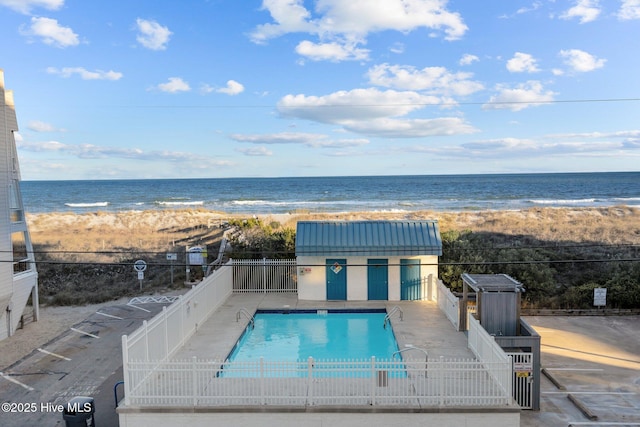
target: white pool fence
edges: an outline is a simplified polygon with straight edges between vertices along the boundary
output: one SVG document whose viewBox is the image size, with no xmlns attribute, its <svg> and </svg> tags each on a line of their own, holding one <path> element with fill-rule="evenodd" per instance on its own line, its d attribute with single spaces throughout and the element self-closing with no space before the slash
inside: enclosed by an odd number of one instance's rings
<svg viewBox="0 0 640 427">
<path fill-rule="evenodd" d="M 315 360 L 311 358 L 305 361 L 293 362 L 279 361 L 225 362 L 218 360 L 202 360 L 194 358 L 190 360 L 171 360 L 158 365 L 151 362 L 130 362 L 124 382 L 130 384 L 127 399 L 131 405 L 168 407 L 203 406 L 257 406 L 262 405 L 317 406 L 327 405 L 338 406 L 381 406 L 400 405 L 406 407 L 491 407 L 512 405 L 511 393 L 505 393 L 503 385 L 497 383 L 487 370 L 487 363 L 475 360 L 406 360 Z M 490 363 L 492 371 L 504 371 L 505 376 L 510 376 L 511 366 L 507 363 Z"/>
<path fill-rule="evenodd" d="M 296 259 L 235 259 L 230 262 L 233 269 L 233 293 L 251 293 L 260 292 L 264 293 L 285 292 L 297 292 L 296 264 Z"/>
<path fill-rule="evenodd" d="M 130 335 L 122 337 L 123 371 L 125 382 L 125 404 L 174 406 L 195 405 L 365 405 L 491 406 L 511 404 L 512 365 L 509 358 L 474 319 L 470 321 L 469 345 L 479 360 L 448 360 L 444 359 L 415 361 L 385 360 L 348 360 L 337 361 L 311 360 L 300 362 L 275 361 L 235 362 L 212 360 L 170 360 L 208 318 L 233 292 L 295 292 L 295 260 L 232 260 L 210 275 L 171 305 Z M 430 278 L 428 295 L 434 296 L 443 311 L 455 308 L 438 282 L 437 290 L 432 287 L 435 281 Z M 276 287 L 266 286 L 275 278 Z M 456 318 L 451 311 L 446 317 Z"/>
<path fill-rule="evenodd" d="M 482 327 L 480 323 L 473 314 L 468 314 L 468 346 L 476 356 L 480 360 L 485 363 L 487 370 L 497 383 L 502 385 L 505 391 L 512 391 L 513 374 L 511 368 L 508 373 L 499 369 L 494 371 L 493 367 L 503 363 L 513 366 L 511 358 L 500 346 L 490 334 Z"/>
</svg>

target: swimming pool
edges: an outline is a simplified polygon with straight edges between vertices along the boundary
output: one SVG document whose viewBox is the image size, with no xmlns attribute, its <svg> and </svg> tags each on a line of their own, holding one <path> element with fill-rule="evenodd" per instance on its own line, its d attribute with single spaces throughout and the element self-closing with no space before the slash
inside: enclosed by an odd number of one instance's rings
<svg viewBox="0 0 640 427">
<path fill-rule="evenodd" d="M 249 326 L 229 356 L 229 361 L 244 361 L 257 360 L 262 357 L 266 360 L 288 361 L 305 360 L 309 357 L 316 359 L 362 359 L 374 356 L 381 359 L 390 359 L 398 347 L 392 328 L 388 326 L 384 329 L 385 310 L 361 311 L 306 310 L 302 311 L 275 312 L 258 311 L 254 317 L 254 327 Z"/>
<path fill-rule="evenodd" d="M 254 316 L 254 326 L 250 323 L 230 354 L 226 362 L 297 362 L 306 363 L 311 357 L 315 361 L 333 361 L 337 362 L 369 360 L 373 357 L 381 361 L 390 360 L 399 349 L 392 328 L 388 325 L 384 327 L 386 309 L 378 310 L 324 310 L 258 311 Z M 348 369 L 348 365 L 340 365 L 342 369 Z"/>
</svg>

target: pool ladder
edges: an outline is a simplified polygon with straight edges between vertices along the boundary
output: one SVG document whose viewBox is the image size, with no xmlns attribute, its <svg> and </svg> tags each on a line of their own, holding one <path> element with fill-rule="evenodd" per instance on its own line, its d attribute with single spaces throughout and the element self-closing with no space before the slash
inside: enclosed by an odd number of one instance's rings
<svg viewBox="0 0 640 427">
<path fill-rule="evenodd" d="M 255 321 L 253 315 L 245 308 L 240 308 L 236 314 L 236 322 L 239 322 L 240 318 L 244 316 L 248 319 L 250 324 L 253 330 L 255 327 Z"/>
<path fill-rule="evenodd" d="M 383 326 L 385 330 L 388 322 L 390 323 L 390 319 L 393 314 L 398 313 L 399 313 L 399 317 L 402 322 L 403 320 L 403 312 L 400 308 L 399 306 L 394 306 L 390 312 L 385 316 Z"/>
<path fill-rule="evenodd" d="M 392 354 L 392 359 L 395 359 L 395 357 L 402 354 L 403 352 L 411 350 L 416 350 L 422 352 L 425 356 L 425 377 L 427 376 L 428 364 L 429 356 L 427 350 L 424 349 L 419 347 L 414 346 L 410 344 L 406 344 L 404 349 L 403 349 L 397 351 Z"/>
</svg>

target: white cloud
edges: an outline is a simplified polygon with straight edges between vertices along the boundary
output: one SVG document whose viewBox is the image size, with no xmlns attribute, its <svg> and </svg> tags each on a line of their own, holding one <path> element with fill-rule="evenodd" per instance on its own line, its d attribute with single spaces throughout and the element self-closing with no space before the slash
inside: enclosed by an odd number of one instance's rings
<svg viewBox="0 0 640 427">
<path fill-rule="evenodd" d="M 123 77 L 123 73 L 112 71 L 103 71 L 101 70 L 89 71 L 82 67 L 67 67 L 60 69 L 53 67 L 47 67 L 47 73 L 52 74 L 60 75 L 61 77 L 68 78 L 75 74 L 79 75 L 84 80 L 118 80 Z"/>
<path fill-rule="evenodd" d="M 410 91 L 397 91 L 391 90 L 383 91 L 373 88 L 367 89 L 356 89 L 349 91 L 340 91 L 324 96 L 288 95 L 282 98 L 277 105 L 278 111 L 284 116 L 302 118 L 325 123 L 340 123 L 350 120 L 366 120 L 383 117 L 401 116 L 422 108 L 426 105 L 437 105 L 440 101 L 437 97 L 423 95 Z"/>
<path fill-rule="evenodd" d="M 508 137 L 474 141 L 452 146 L 437 147 L 423 146 L 410 147 L 407 151 L 426 153 L 446 158 L 451 158 L 477 160 L 478 159 L 538 158 L 566 156 L 595 157 L 619 155 L 636 156 L 640 151 L 640 130 L 605 133 L 595 132 L 591 133 L 561 134 L 544 135 L 539 137 L 527 138 L 520 138 Z"/>
<path fill-rule="evenodd" d="M 25 14 L 29 14 L 32 9 L 38 8 L 42 8 L 50 10 L 57 10 L 61 8 L 64 4 L 64 0 L 0 0 L 0 6 L 5 6 L 18 12 Z"/>
<path fill-rule="evenodd" d="M 27 29 L 21 27 L 21 31 L 22 35 L 40 37 L 45 44 L 61 48 L 79 45 L 79 40 L 78 35 L 70 28 L 59 25 L 58 21 L 54 19 L 41 17 L 31 17 L 31 26 Z"/>
<path fill-rule="evenodd" d="M 540 71 L 537 65 L 537 61 L 532 55 L 525 53 L 520 52 L 516 52 L 513 58 L 507 61 L 506 67 L 508 71 L 513 72 L 527 72 L 532 73 Z"/>
<path fill-rule="evenodd" d="M 244 90 L 244 86 L 238 82 L 233 80 L 229 80 L 226 87 L 217 89 L 216 92 L 225 94 L 230 95 L 237 95 L 243 92 Z"/>
<path fill-rule="evenodd" d="M 262 9 L 269 11 L 274 23 L 263 24 L 258 26 L 250 36 L 253 42 L 260 44 L 269 39 L 277 37 L 290 32 L 311 32 L 313 29 L 313 25 L 307 21 L 311 14 L 304 6 L 302 0 L 263 0 Z"/>
<path fill-rule="evenodd" d="M 599 15 L 601 11 L 600 6 L 598 0 L 576 0 L 575 5 L 560 15 L 560 18 L 568 20 L 574 18 L 579 18 L 581 23 L 587 23 L 596 20 Z"/>
<path fill-rule="evenodd" d="M 640 0 L 622 0 L 621 7 L 617 15 L 620 20 L 629 20 L 640 19 Z"/>
<path fill-rule="evenodd" d="M 401 138 L 416 138 L 438 136 L 446 136 L 475 133 L 478 130 L 464 121 L 463 119 L 453 117 L 451 118 L 421 119 L 406 119 L 380 118 L 367 121 L 352 121 L 343 123 L 344 128 L 350 131 L 374 137 Z"/>
<path fill-rule="evenodd" d="M 437 135 L 449 135 L 474 132 L 477 130 L 459 118 L 419 119 L 410 119 L 398 118 L 423 108 L 427 105 L 438 105 L 442 100 L 436 96 L 425 95 L 412 91 L 379 90 L 374 88 L 340 91 L 324 96 L 287 95 L 280 100 L 277 107 L 282 116 L 299 118 L 322 123 L 341 125 L 345 130 L 370 136 L 401 137 L 421 137 Z"/>
<path fill-rule="evenodd" d="M 48 123 L 40 121 L 32 120 L 27 124 L 27 128 L 32 131 L 37 132 L 55 132 L 64 131 L 63 129 L 59 129 Z"/>
<path fill-rule="evenodd" d="M 419 70 L 411 66 L 390 65 L 386 64 L 377 65 L 369 69 L 367 75 L 371 84 L 378 86 L 407 90 L 424 91 L 431 94 L 466 96 L 483 89 L 483 85 L 477 81 L 470 80 L 473 74 L 464 72 L 453 73 L 442 67 L 427 67 Z"/>
<path fill-rule="evenodd" d="M 189 84 L 182 79 L 178 77 L 170 77 L 167 83 L 158 84 L 157 88 L 161 91 L 170 93 L 187 92 L 191 90 Z"/>
<path fill-rule="evenodd" d="M 527 7 L 522 7 L 516 11 L 516 14 L 523 14 L 528 13 L 534 11 L 538 9 L 542 6 L 541 2 L 537 1 L 535 1 L 531 6 Z"/>
<path fill-rule="evenodd" d="M 156 150 L 148 151 L 138 148 L 130 148 L 99 146 L 91 144 L 65 144 L 57 141 L 31 142 L 21 141 L 16 146 L 21 150 L 33 152 L 52 152 L 69 155 L 82 159 L 107 159 L 111 158 L 120 159 L 128 159 L 140 161 L 148 161 L 185 162 L 191 164 L 196 158 L 200 162 L 222 166 L 230 166 L 232 163 L 226 160 L 219 160 L 193 153 L 162 150 Z"/>
<path fill-rule="evenodd" d="M 615 151 L 632 151 L 640 149 L 640 145 L 634 145 L 632 138 L 627 136 L 631 134 L 640 135 L 638 131 L 610 133 L 594 133 L 545 135 L 539 138 L 526 139 L 512 138 L 506 138 L 478 141 L 463 144 L 459 147 L 472 152 L 474 156 L 489 157 L 509 157 L 567 155 L 574 155 L 591 156 L 609 154 Z"/>
<path fill-rule="evenodd" d="M 473 63 L 479 61 L 479 60 L 478 56 L 470 54 L 464 54 L 459 61 L 459 65 L 466 66 L 464 65 L 469 65 Z"/>
<path fill-rule="evenodd" d="M 273 153 L 265 147 L 252 147 L 248 148 L 239 148 L 235 150 L 247 156 L 272 156 Z"/>
<path fill-rule="evenodd" d="M 147 20 L 139 18 L 136 21 L 136 26 L 139 33 L 135 39 L 143 46 L 152 50 L 165 50 L 172 34 L 168 27 L 163 26 L 152 20 Z"/>
<path fill-rule="evenodd" d="M 405 49 L 405 47 L 403 43 L 395 42 L 389 49 L 392 53 L 399 54 L 404 53 Z"/>
<path fill-rule="evenodd" d="M 421 28 L 427 28 L 444 33 L 444 39 L 455 40 L 461 38 L 468 29 L 458 13 L 450 12 L 446 7 L 447 0 L 351 0 L 347 2 L 343 0 L 317 0 L 313 11 L 306 9 L 303 0 L 263 0 L 262 9 L 269 12 L 274 22 L 258 25 L 250 35 L 251 41 L 261 44 L 273 38 L 289 33 L 305 33 L 319 37 L 318 41 L 298 44 L 297 51 L 315 60 L 326 59 L 336 61 L 347 59 L 351 60 L 363 57 L 369 51 L 356 47 L 366 42 L 367 36 L 371 33 L 391 30 L 406 33 Z"/>
<path fill-rule="evenodd" d="M 347 60 L 367 60 L 369 55 L 369 50 L 358 48 L 353 44 L 341 44 L 336 42 L 324 43 L 316 43 L 306 40 L 299 43 L 296 47 L 296 53 L 315 61 L 327 60 L 337 62 Z"/>
<path fill-rule="evenodd" d="M 503 85 L 498 85 L 496 88 L 499 93 L 491 97 L 488 102 L 481 107 L 486 110 L 495 109 L 510 109 L 513 111 L 519 111 L 532 106 L 537 106 L 554 101 L 555 92 L 549 91 L 545 91 L 542 85 L 539 81 L 530 81 L 517 85 L 514 89 Z"/>
<path fill-rule="evenodd" d="M 584 51 L 577 49 L 571 49 L 569 50 L 561 50 L 559 54 L 564 60 L 564 61 L 573 71 L 580 72 L 588 72 L 603 67 L 606 61 L 605 59 L 598 59 L 594 56 Z"/>
<path fill-rule="evenodd" d="M 294 144 L 303 145 L 314 148 L 340 148 L 361 146 L 369 143 L 368 139 L 342 139 L 334 140 L 325 134 L 321 134 L 298 132 L 283 132 L 271 134 L 234 134 L 229 136 L 234 140 L 238 142 L 258 144 Z"/>
</svg>

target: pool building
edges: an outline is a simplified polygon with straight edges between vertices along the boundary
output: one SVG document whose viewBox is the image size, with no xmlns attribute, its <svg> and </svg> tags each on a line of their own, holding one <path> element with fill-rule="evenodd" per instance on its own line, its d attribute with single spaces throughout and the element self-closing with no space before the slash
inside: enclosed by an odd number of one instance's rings
<svg viewBox="0 0 640 427">
<path fill-rule="evenodd" d="M 474 318 L 469 319 L 468 331 L 460 331 L 460 301 L 437 278 L 437 256 L 442 252 L 436 222 L 392 222 L 300 224 L 296 244 L 296 263 L 262 260 L 258 264 L 231 259 L 137 331 L 122 339 L 123 353 L 124 397 L 118 408 L 120 427 L 171 426 L 181 424 L 193 426 L 268 426 L 331 425 L 335 427 L 452 425 L 518 427 L 521 409 L 512 397 L 513 375 L 512 360 Z M 323 323 L 290 325 L 291 317 L 301 311 L 321 318 L 337 313 L 382 312 L 384 316 L 376 321 L 364 323 L 355 315 L 337 328 Z M 388 329 L 396 342 L 381 353 L 351 356 L 341 346 L 364 347 L 371 332 Z M 257 314 L 269 312 L 285 319 L 284 330 L 256 328 Z M 240 360 L 231 357 L 255 327 L 259 336 L 257 348 L 253 348 L 250 356 Z M 260 345 L 284 337 L 287 342 L 286 356 L 272 358 L 274 351 Z M 328 354 L 320 354 L 306 346 L 335 342 L 341 343 Z M 340 294 L 333 295 L 332 280 L 343 272 Z M 378 288 L 387 283 L 386 299 Z M 380 266 L 384 274 L 369 269 Z"/>
<path fill-rule="evenodd" d="M 437 221 L 301 221 L 297 223 L 296 240 L 296 256 L 298 268 L 298 298 L 302 300 L 388 300 L 392 301 L 407 300 L 419 300 L 427 297 L 427 281 L 437 279 L 438 265 L 438 256 L 442 255 L 442 243 Z"/>
</svg>

